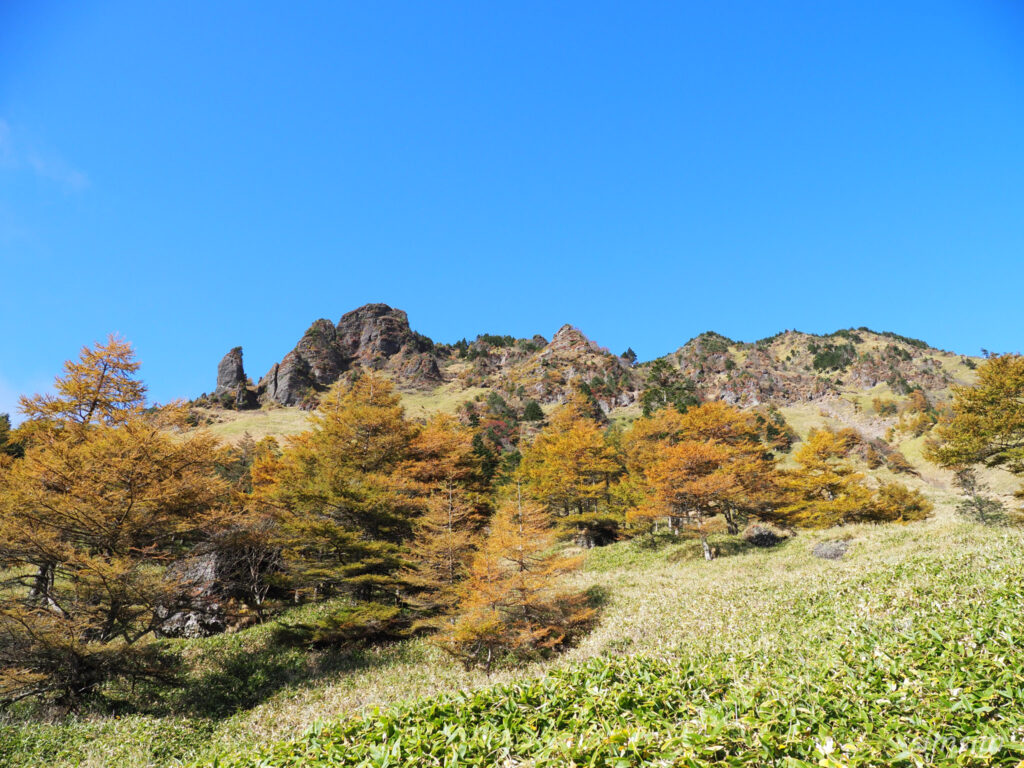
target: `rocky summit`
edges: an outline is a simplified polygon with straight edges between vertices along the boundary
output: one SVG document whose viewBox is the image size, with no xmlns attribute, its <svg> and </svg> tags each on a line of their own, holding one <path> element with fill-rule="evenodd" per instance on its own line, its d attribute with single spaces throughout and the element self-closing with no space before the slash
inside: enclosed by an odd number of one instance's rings
<svg viewBox="0 0 1024 768">
<path fill-rule="evenodd" d="M 309 402 L 333 383 L 344 373 L 355 368 L 366 368 L 391 372 L 403 385 L 415 387 L 434 387 L 443 380 L 437 362 L 431 353 L 434 344 L 428 339 L 411 331 L 406 312 L 382 304 L 370 304 L 343 315 L 336 325 L 326 318 L 315 321 L 294 347 L 279 363 L 275 363 L 258 384 L 256 391 L 259 402 L 272 402 L 284 405 L 301 405 Z"/>
</svg>

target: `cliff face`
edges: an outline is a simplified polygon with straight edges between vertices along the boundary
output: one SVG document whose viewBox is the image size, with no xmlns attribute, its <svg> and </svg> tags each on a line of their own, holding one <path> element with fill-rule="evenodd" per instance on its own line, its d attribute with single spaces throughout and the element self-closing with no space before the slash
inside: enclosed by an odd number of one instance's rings
<svg viewBox="0 0 1024 768">
<path fill-rule="evenodd" d="M 443 380 L 437 362 L 429 352 L 433 345 L 429 340 L 411 331 L 406 313 L 383 304 L 369 304 L 346 314 L 335 324 L 324 318 L 314 322 L 292 350 L 260 380 L 257 390 L 261 402 L 274 402 L 284 405 L 298 405 L 326 389 L 344 373 L 355 368 L 366 368 L 391 371 L 401 385 L 420 387 L 437 385 Z"/>
<path fill-rule="evenodd" d="M 243 409 L 252 407 L 256 405 L 256 395 L 249 387 L 243 364 L 242 347 L 235 347 L 228 352 L 218 365 L 217 382 L 214 392 L 214 397 L 222 403 L 226 400 L 232 403 L 235 408 Z"/>
</svg>

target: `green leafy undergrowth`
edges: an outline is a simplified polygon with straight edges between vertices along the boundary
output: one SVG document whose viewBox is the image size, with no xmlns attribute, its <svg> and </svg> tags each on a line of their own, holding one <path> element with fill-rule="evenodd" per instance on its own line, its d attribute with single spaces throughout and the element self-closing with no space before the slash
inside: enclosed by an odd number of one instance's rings
<svg viewBox="0 0 1024 768">
<path fill-rule="evenodd" d="M 354 766 L 792 766 L 1018 766 L 1024 758 L 1024 673 L 1020 654 L 1024 633 L 1020 608 L 1024 595 L 1019 578 L 1008 578 L 972 598 L 972 585 L 954 583 L 913 597 L 917 610 L 830 628 L 817 647 L 775 659 L 621 657 L 594 659 L 535 680 L 425 699 L 311 729 L 304 736 L 251 753 L 222 757 L 209 764 L 220 768 Z"/>
</svg>

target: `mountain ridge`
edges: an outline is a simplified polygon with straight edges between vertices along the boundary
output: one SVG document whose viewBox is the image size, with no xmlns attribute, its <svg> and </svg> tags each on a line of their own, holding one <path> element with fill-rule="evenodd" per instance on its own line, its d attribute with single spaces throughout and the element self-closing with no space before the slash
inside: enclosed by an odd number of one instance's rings
<svg viewBox="0 0 1024 768">
<path fill-rule="evenodd" d="M 451 344 L 438 343 L 412 329 L 405 311 L 377 302 L 345 313 L 337 323 L 322 318 L 315 321 L 289 352 L 253 385 L 243 373 L 241 347 L 234 347 L 220 362 L 214 396 L 221 404 L 241 408 L 272 404 L 313 408 L 320 394 L 347 372 L 373 369 L 391 376 L 402 389 L 426 391 L 445 385 L 457 389 L 489 388 L 516 402 L 560 403 L 580 385 L 588 389 L 606 412 L 638 403 L 655 375 L 689 383 L 701 399 L 719 399 L 742 406 L 789 405 L 852 392 L 870 392 L 884 384 L 897 397 L 920 389 L 936 400 L 946 400 L 950 386 L 971 382 L 976 359 L 929 346 L 926 342 L 889 331 L 874 331 L 866 327 L 843 329 L 825 335 L 786 330 L 754 342 L 736 341 L 710 330 L 697 335 L 671 353 L 639 363 L 600 346 L 575 326 L 564 324 L 549 340 L 539 334 L 529 338 L 483 334 Z"/>
</svg>

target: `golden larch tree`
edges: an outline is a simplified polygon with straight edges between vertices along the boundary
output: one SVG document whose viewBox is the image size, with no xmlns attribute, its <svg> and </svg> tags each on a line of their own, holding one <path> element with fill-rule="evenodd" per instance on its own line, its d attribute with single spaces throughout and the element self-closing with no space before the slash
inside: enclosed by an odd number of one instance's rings
<svg viewBox="0 0 1024 768">
<path fill-rule="evenodd" d="M 440 644 L 468 667 L 480 666 L 489 671 L 496 660 L 505 657 L 525 659 L 545 656 L 584 632 L 595 614 L 583 594 L 564 590 L 559 583 L 559 578 L 578 568 L 581 561 L 580 557 L 567 557 L 553 549 L 555 538 L 550 515 L 541 505 L 524 498 L 521 488 L 517 487 L 514 497 L 501 505 L 491 522 L 490 531 L 483 546 L 473 559 L 466 579 L 460 589 L 459 614 L 453 627 L 439 639 Z"/>
<path fill-rule="evenodd" d="M 473 431 L 448 415 L 440 414 L 431 418 L 417 433 L 410 445 L 410 457 L 400 471 L 415 488 L 423 506 L 414 524 L 408 566 L 404 574 L 406 588 L 411 594 L 410 600 L 424 616 L 421 626 L 440 626 L 448 622 L 457 602 L 456 588 L 468 573 L 469 563 L 478 542 L 480 529 L 488 511 L 487 489 L 479 458 L 473 447 Z"/>
<path fill-rule="evenodd" d="M 252 467 L 253 507 L 274 517 L 282 567 L 279 582 L 297 602 L 345 598 L 333 613 L 312 624 L 293 624 L 282 639 L 290 642 L 323 645 L 355 643 L 369 636 L 384 637 L 403 632 L 407 623 L 402 611 L 402 570 L 405 564 L 403 545 L 411 537 L 413 522 L 420 507 L 415 486 L 399 471 L 408 457 L 416 428 L 407 419 L 391 381 L 371 371 L 350 380 L 340 380 L 325 394 L 312 418 L 310 431 L 288 438 L 279 455 L 268 454 L 257 458 Z"/>
<path fill-rule="evenodd" d="M 229 522 L 227 484 L 217 476 L 218 444 L 208 433 L 187 429 L 184 409 L 177 405 L 144 412 L 143 386 L 132 378 L 138 366 L 127 343 L 113 339 L 83 351 L 81 360 L 65 365 L 66 376 L 57 379 L 56 394 L 23 399 L 28 435 L 25 456 L 0 478 L 0 562 L 5 570 L 0 592 L 0 704 L 31 696 L 52 696 L 73 704 L 113 677 L 162 679 L 169 669 L 155 646 L 138 642 L 159 628 L 164 612 L 188 607 L 191 587 L 166 567 Z"/>
<path fill-rule="evenodd" d="M 576 395 L 555 412 L 546 427 L 540 431 L 531 443 L 522 449 L 522 460 L 516 474 L 530 497 L 545 505 L 567 530 L 575 530 L 577 540 L 583 547 L 606 542 L 614 537 L 622 515 L 611 508 L 610 484 L 623 470 L 616 449 L 608 444 L 599 424 L 587 415 L 587 406 L 581 395 Z"/>
</svg>

